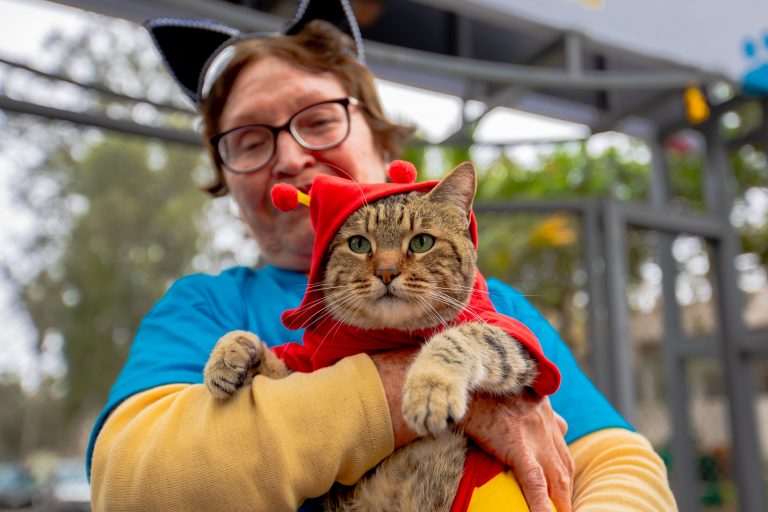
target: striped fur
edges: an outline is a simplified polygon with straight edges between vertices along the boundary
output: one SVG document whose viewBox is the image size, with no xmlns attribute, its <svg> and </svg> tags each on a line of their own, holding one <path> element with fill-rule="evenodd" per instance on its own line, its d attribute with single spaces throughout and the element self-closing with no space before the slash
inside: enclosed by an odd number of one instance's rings
<svg viewBox="0 0 768 512">
<path fill-rule="evenodd" d="M 345 221 L 326 251 L 323 290 L 326 310 L 336 321 L 364 329 L 393 328 L 403 330 L 425 329 L 450 323 L 467 304 L 474 283 L 476 255 L 468 229 L 475 188 L 475 170 L 468 162 L 456 168 L 428 194 L 413 192 L 384 198 L 359 208 Z M 411 366 L 404 387 L 403 414 L 410 427 L 425 437 L 395 452 L 351 488 L 335 485 L 325 505 L 328 511 L 449 511 L 461 478 L 466 454 L 466 438 L 450 426 L 464 417 L 470 392 L 481 391 L 502 394 L 518 394 L 535 381 L 535 364 L 518 342 L 501 329 L 481 322 L 470 322 L 447 328 L 426 342 Z M 248 380 L 255 366 L 258 373 L 280 378 L 288 372 L 253 334 L 238 332 L 225 336 L 215 347 L 205 371 L 205 382 L 215 397 L 226 397 Z M 411 249 L 412 238 L 424 234 L 434 237 L 434 246 L 423 252 Z M 349 241 L 354 237 L 365 237 L 372 249 L 362 254 L 354 251 Z"/>
</svg>

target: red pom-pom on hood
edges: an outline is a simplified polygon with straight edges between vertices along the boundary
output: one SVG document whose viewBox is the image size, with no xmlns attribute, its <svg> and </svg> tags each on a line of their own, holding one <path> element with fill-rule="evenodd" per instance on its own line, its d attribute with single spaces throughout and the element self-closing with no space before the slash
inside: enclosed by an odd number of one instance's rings
<svg viewBox="0 0 768 512">
<path fill-rule="evenodd" d="M 393 183 L 406 184 L 414 183 L 417 176 L 417 171 L 413 163 L 402 160 L 395 160 L 391 162 L 388 170 L 388 174 Z"/>
<path fill-rule="evenodd" d="M 298 189 L 292 185 L 285 183 L 277 183 L 272 187 L 271 196 L 273 205 L 279 210 L 283 212 L 287 212 L 295 209 L 298 205 Z"/>
</svg>

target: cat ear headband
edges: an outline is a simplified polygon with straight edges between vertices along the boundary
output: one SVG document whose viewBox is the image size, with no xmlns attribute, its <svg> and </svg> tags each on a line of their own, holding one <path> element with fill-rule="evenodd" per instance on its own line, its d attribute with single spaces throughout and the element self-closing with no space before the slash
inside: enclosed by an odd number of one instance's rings
<svg viewBox="0 0 768 512">
<path fill-rule="evenodd" d="M 348 0 L 331 1 L 327 0 L 299 0 L 295 13 L 278 32 L 242 32 L 238 29 L 211 20 L 199 19 L 167 18 L 151 19 L 144 23 L 163 59 L 164 63 L 185 94 L 197 107 L 205 99 L 213 84 L 225 69 L 234 56 L 234 44 L 244 40 L 296 34 L 309 22 L 316 19 L 320 19 L 330 22 L 353 38 L 358 59 L 365 65 L 364 49 L 359 28 Z"/>
</svg>

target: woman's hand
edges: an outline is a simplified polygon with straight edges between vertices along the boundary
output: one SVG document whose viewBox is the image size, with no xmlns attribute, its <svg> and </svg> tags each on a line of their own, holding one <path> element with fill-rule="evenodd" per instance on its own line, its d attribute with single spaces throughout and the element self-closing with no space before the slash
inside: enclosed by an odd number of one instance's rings
<svg viewBox="0 0 768 512">
<path fill-rule="evenodd" d="M 483 394 L 473 395 L 463 426 L 466 433 L 483 449 L 511 468 L 515 474 L 532 512 L 551 512 L 549 497 L 554 503 L 558 512 L 571 512 L 574 465 L 564 439 L 568 424 L 552 408 L 548 398 L 535 398 L 527 396 L 497 397 Z M 402 415 L 401 405 L 404 380 L 416 350 L 404 350 L 381 353 L 371 356 L 378 370 L 387 397 L 396 449 L 414 440 L 418 437 L 407 425 Z"/>
<path fill-rule="evenodd" d="M 372 355 L 371 357 L 379 373 L 388 403 L 393 430 L 395 449 L 399 448 L 418 438 L 418 434 L 409 428 L 402 414 L 402 407 L 403 385 L 409 368 L 417 352 L 414 348 L 406 350 L 390 351 Z"/>
<path fill-rule="evenodd" d="M 532 512 L 551 512 L 549 497 L 553 501 L 558 512 L 571 512 L 574 470 L 574 464 L 564 439 L 568 424 L 552 409 L 548 398 L 521 396 L 499 397 L 487 395 L 475 395 L 469 407 L 468 414 L 463 423 L 464 430 L 481 448 L 511 468 L 515 475 Z"/>
</svg>

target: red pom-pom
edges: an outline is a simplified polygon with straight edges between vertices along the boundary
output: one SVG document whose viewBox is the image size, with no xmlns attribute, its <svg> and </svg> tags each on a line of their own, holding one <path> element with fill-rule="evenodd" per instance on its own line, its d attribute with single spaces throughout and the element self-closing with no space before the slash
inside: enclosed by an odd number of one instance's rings
<svg viewBox="0 0 768 512">
<path fill-rule="evenodd" d="M 272 187 L 271 196 L 273 205 L 279 210 L 283 212 L 287 212 L 295 209 L 298 205 L 298 189 L 292 185 L 285 183 L 277 183 Z"/>
<path fill-rule="evenodd" d="M 393 183 L 406 184 L 414 183 L 417 175 L 417 171 L 414 165 L 410 162 L 399 160 L 395 160 L 390 163 L 388 174 Z"/>
</svg>

